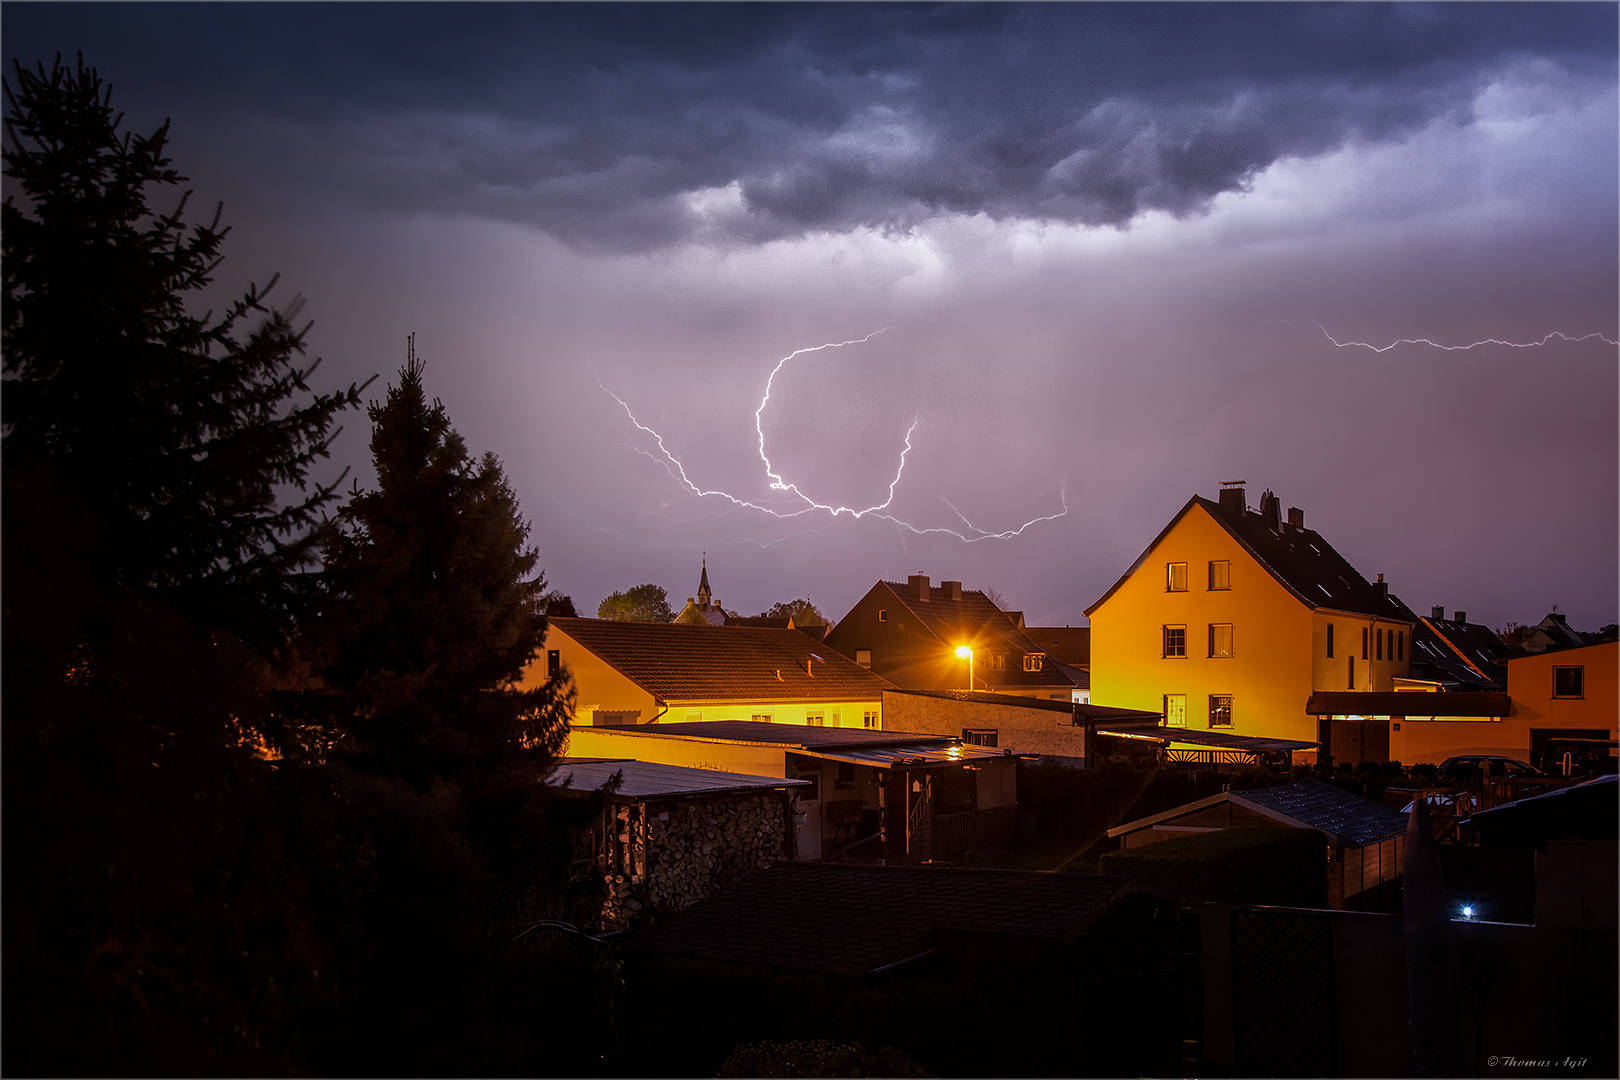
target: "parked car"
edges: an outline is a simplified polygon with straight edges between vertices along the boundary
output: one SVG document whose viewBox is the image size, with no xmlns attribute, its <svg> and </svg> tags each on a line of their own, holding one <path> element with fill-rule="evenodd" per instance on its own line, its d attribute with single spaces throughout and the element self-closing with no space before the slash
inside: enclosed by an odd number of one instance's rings
<svg viewBox="0 0 1620 1080">
<path fill-rule="evenodd" d="M 1461 818 L 1470 817 L 1478 808 L 1478 796 L 1474 793 L 1461 791 L 1459 792 L 1430 792 L 1426 798 L 1431 816 Z M 1413 800 L 1404 806 L 1400 812 L 1408 814 L 1412 813 L 1417 803 Z"/>
<path fill-rule="evenodd" d="M 1542 777 L 1544 773 L 1525 762 L 1503 756 L 1489 755 L 1463 755 L 1449 758 L 1442 762 L 1438 770 L 1440 777 L 1450 780 L 1472 780 L 1481 778 L 1484 773 L 1485 762 L 1489 760 L 1490 774 L 1494 778 Z"/>
</svg>

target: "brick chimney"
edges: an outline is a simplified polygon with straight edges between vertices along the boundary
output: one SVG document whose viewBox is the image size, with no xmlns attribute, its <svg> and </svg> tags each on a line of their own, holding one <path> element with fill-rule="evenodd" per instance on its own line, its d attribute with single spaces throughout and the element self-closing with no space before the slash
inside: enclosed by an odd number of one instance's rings
<svg viewBox="0 0 1620 1080">
<path fill-rule="evenodd" d="M 1387 599 L 1388 595 L 1388 585 L 1385 581 L 1384 574 L 1379 573 L 1375 584 L 1378 595 L 1380 599 Z"/>
<path fill-rule="evenodd" d="M 1280 501 L 1271 490 L 1267 489 L 1263 492 L 1260 503 L 1260 510 L 1264 524 L 1274 532 L 1281 532 L 1281 514 Z"/>
<path fill-rule="evenodd" d="M 959 602 L 962 598 L 962 585 L 960 581 L 941 581 L 941 587 L 944 592 L 945 599 Z"/>
<path fill-rule="evenodd" d="M 930 580 L 928 576 L 920 574 L 908 576 L 907 585 L 907 596 L 926 603 L 930 598 Z"/>
<path fill-rule="evenodd" d="M 1466 611 L 1458 609 L 1454 613 L 1454 620 L 1459 623 L 1467 623 Z"/>
<path fill-rule="evenodd" d="M 1218 502 L 1221 510 L 1230 516 L 1240 517 L 1246 508 L 1245 487 L 1246 480 L 1222 481 Z"/>
<path fill-rule="evenodd" d="M 1303 509 L 1296 507 L 1291 507 L 1288 511 L 1288 523 L 1290 527 L 1300 530 L 1304 530 L 1304 518 Z"/>
<path fill-rule="evenodd" d="M 1434 606 L 1431 610 L 1431 618 L 1438 621 L 1443 621 L 1445 617 L 1443 606 Z"/>
</svg>

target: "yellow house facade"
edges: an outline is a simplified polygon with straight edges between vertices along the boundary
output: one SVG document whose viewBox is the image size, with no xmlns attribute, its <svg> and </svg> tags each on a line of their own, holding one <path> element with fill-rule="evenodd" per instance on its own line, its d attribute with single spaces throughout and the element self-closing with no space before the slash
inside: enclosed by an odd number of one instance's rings
<svg viewBox="0 0 1620 1080">
<path fill-rule="evenodd" d="M 1310 742 L 1318 741 L 1318 722 L 1305 708 L 1314 691 L 1390 691 L 1409 674 L 1414 617 L 1381 583 L 1369 583 L 1318 534 L 1303 527 L 1303 513 L 1294 507 L 1283 521 L 1275 495 L 1265 492 L 1260 513 L 1246 509 L 1242 482 L 1224 485 L 1219 502 L 1194 496 L 1119 580 L 1087 613 L 1091 621 L 1092 699 L 1112 706 L 1162 712 L 1167 725 Z"/>
<path fill-rule="evenodd" d="M 578 696 L 574 724 L 600 727 L 736 720 L 827 727 L 882 729 L 883 691 L 895 689 L 890 683 L 795 629 L 619 622 L 610 620 L 551 618 L 543 651 L 527 668 L 521 686 L 538 686 L 565 670 L 572 675 Z"/>
</svg>

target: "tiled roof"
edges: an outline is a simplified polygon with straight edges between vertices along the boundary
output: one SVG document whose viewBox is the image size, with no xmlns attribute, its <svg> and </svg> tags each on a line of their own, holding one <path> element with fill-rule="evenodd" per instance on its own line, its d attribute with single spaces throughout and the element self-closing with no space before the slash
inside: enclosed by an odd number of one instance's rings
<svg viewBox="0 0 1620 1080">
<path fill-rule="evenodd" d="M 1024 633 L 1050 656 L 1068 664 L 1087 668 L 1090 662 L 1090 641 L 1091 629 L 1087 627 L 1026 627 Z"/>
<path fill-rule="evenodd" d="M 1000 648 L 1009 654 L 1007 668 L 993 671 L 981 663 L 975 670 L 977 678 L 1011 690 L 1040 687 L 1070 687 L 1074 685 L 1069 675 L 1053 665 L 1044 665 L 1040 672 L 1023 671 L 1022 655 L 1047 651 L 1020 629 L 1015 614 L 1002 611 L 982 591 L 962 589 L 959 599 L 953 599 L 943 586 L 930 587 L 928 601 L 918 600 L 908 584 L 883 581 L 883 585 L 945 646 L 970 641 L 978 652 L 993 652 Z"/>
<path fill-rule="evenodd" d="M 833 974 L 861 975 L 908 959 L 930 947 L 939 932 L 960 931 L 1061 941 L 1083 931 L 1138 886 L 1122 877 L 815 863 L 778 863 L 622 940 L 626 946 L 662 954 Z"/>
<path fill-rule="evenodd" d="M 1521 647 L 1504 642 L 1489 627 L 1455 620 L 1421 618 L 1413 634 L 1413 661 L 1422 657 L 1440 673 L 1461 686 L 1483 689 L 1502 689 L 1506 678 L 1505 660 L 1526 654 Z"/>
<path fill-rule="evenodd" d="M 1352 691 L 1322 692 L 1312 693 L 1305 706 L 1306 714 L 1321 716 L 1440 716 L 1473 717 L 1506 717 L 1511 709 L 1510 697 L 1506 693 L 1465 691 L 1417 692 L 1360 692 Z"/>
<path fill-rule="evenodd" d="M 889 692 L 916 696 L 1030 709 L 1058 713 L 1071 717 L 1074 713 L 1074 704 L 1069 701 L 1029 697 L 1013 694 L 982 691 L 919 689 L 908 688 Z"/>
<path fill-rule="evenodd" d="M 1315 531 L 1281 524 L 1274 530 L 1259 513 L 1246 510 L 1240 513 L 1224 511 L 1217 502 L 1194 495 L 1127 571 L 1098 601 L 1085 611 L 1088 616 L 1122 585 L 1143 563 L 1174 526 L 1196 506 L 1202 508 L 1283 585 L 1311 609 L 1322 607 L 1416 624 L 1418 618 L 1398 599 L 1370 583 Z"/>
<path fill-rule="evenodd" d="M 806 785 L 807 781 L 748 775 L 626 759 L 563 759 L 545 782 L 549 785 L 560 787 L 566 785 L 576 791 L 597 791 L 615 775 L 622 777 L 616 795 L 636 799 L 682 795 L 746 793 Z"/>
<path fill-rule="evenodd" d="M 1308 778 L 1276 787 L 1228 792 L 1231 801 L 1258 809 L 1269 809 L 1302 824 L 1322 831 L 1337 842 L 1350 846 L 1360 846 L 1405 833 L 1408 821 L 1407 816 L 1384 806 L 1314 779 Z"/>
<path fill-rule="evenodd" d="M 629 622 L 591 619 L 552 618 L 549 623 L 661 701 L 803 701 L 876 700 L 893 685 L 801 632 L 786 629 Z"/>
</svg>

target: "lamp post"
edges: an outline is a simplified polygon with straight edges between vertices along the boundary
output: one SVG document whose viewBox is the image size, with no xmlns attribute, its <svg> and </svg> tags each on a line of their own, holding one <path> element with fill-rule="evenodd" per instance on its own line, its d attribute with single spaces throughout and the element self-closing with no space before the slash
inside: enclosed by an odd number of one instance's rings
<svg viewBox="0 0 1620 1080">
<path fill-rule="evenodd" d="M 955 651 L 957 657 L 967 659 L 969 667 L 969 691 L 973 690 L 973 651 L 968 645 L 960 645 Z"/>
</svg>

